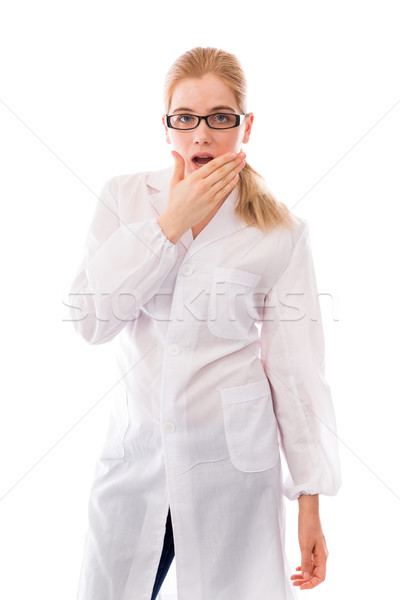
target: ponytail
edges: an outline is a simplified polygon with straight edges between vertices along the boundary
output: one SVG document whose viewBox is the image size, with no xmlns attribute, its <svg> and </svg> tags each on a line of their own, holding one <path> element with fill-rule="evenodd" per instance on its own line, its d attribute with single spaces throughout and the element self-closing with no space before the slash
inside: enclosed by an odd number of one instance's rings
<svg viewBox="0 0 400 600">
<path fill-rule="evenodd" d="M 286 205 L 276 199 L 267 187 L 266 183 L 262 176 L 246 162 L 245 166 L 239 173 L 239 198 L 236 208 L 236 213 L 243 221 L 249 225 L 257 227 L 264 231 L 266 231 L 276 226 L 284 227 L 292 229 L 293 224 L 293 220 L 289 210 Z"/>
</svg>

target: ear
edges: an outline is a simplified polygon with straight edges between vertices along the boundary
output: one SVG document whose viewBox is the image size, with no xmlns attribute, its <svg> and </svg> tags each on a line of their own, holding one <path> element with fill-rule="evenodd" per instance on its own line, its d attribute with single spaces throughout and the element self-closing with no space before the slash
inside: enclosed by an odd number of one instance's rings
<svg viewBox="0 0 400 600">
<path fill-rule="evenodd" d="M 166 124 L 165 115 L 163 115 L 162 118 L 162 122 L 164 126 L 165 130 L 166 138 L 166 142 L 170 144 L 171 144 L 171 142 L 169 136 L 169 129 Z"/>
<path fill-rule="evenodd" d="M 245 131 L 243 137 L 242 143 L 247 143 L 249 140 L 253 122 L 254 118 L 254 114 L 253 113 L 249 113 L 246 118 L 244 122 L 245 124 Z"/>
</svg>

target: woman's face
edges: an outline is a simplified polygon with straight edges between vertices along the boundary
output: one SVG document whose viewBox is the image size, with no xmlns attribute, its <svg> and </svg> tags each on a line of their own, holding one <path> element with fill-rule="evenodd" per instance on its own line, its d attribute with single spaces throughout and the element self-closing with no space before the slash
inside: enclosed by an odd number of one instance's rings
<svg viewBox="0 0 400 600">
<path fill-rule="evenodd" d="M 180 154 L 185 162 L 185 177 L 201 167 L 193 162 L 192 157 L 198 153 L 208 153 L 214 158 L 231 151 L 237 152 L 241 151 L 241 144 L 248 142 L 254 117 L 253 112 L 249 114 L 239 127 L 223 130 L 217 130 L 209 127 L 203 118 L 197 128 L 185 131 L 168 128 L 164 115 L 162 119 L 166 134 L 166 141 L 172 145 L 173 150 Z M 176 85 L 173 94 L 169 114 L 188 113 L 204 116 L 217 112 L 222 113 L 227 112 L 240 113 L 233 94 L 228 85 L 216 75 L 208 74 L 201 78 L 183 80 Z"/>
</svg>

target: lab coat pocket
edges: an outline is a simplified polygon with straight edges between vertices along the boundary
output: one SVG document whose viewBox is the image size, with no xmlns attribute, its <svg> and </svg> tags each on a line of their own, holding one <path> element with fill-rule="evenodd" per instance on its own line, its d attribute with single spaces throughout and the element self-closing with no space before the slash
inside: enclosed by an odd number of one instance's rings
<svg viewBox="0 0 400 600">
<path fill-rule="evenodd" d="M 110 414 L 107 432 L 102 445 L 99 458 L 102 459 L 122 459 L 125 455 L 125 447 L 124 442 L 130 423 L 128 408 L 128 399 L 126 393 L 117 399 L 117 401 L 114 405 Z"/>
<path fill-rule="evenodd" d="M 254 288 L 261 279 L 260 275 L 247 271 L 232 268 L 216 267 L 213 272 L 208 309 L 207 322 L 208 329 L 216 336 L 228 339 L 246 339 L 250 328 L 256 317 L 253 301 Z"/>
<path fill-rule="evenodd" d="M 220 389 L 226 440 L 231 461 L 234 466 L 241 471 L 248 472 L 263 471 L 273 467 L 277 463 L 279 456 L 279 448 L 277 430 L 277 425 L 268 378 L 257 382 L 226 388 Z"/>
</svg>

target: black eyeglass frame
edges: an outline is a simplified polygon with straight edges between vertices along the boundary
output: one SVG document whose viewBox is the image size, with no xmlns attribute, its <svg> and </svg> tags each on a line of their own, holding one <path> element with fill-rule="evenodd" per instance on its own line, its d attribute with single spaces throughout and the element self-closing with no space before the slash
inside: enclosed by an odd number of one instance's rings
<svg viewBox="0 0 400 600">
<path fill-rule="evenodd" d="M 247 117 L 249 113 L 233 114 L 235 113 L 224 113 L 218 112 L 208 115 L 204 116 L 196 115 L 189 113 L 181 113 L 170 115 L 165 115 L 167 122 L 167 127 L 176 130 L 183 131 L 187 131 L 192 130 L 198 127 L 202 119 L 205 119 L 207 124 L 211 129 L 218 130 L 225 130 L 233 128 L 240 126 L 243 122 L 245 117 Z M 216 115 L 226 115 L 235 116 L 236 120 L 235 124 L 229 127 L 213 127 L 208 123 L 208 118 Z M 187 116 L 196 117 L 198 120 L 197 124 L 193 127 L 187 128 L 172 127 L 170 118 L 174 116 Z"/>
</svg>

